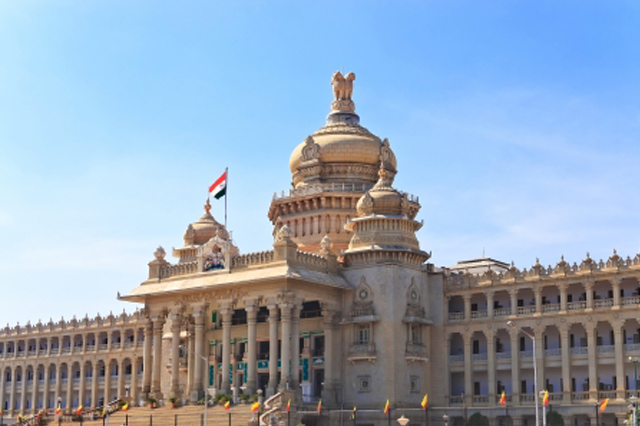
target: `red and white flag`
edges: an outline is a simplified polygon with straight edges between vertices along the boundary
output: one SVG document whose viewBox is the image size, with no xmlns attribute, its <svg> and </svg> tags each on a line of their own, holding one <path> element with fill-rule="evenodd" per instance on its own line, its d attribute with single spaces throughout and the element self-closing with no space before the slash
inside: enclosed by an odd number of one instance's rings
<svg viewBox="0 0 640 426">
<path fill-rule="evenodd" d="M 219 199 L 226 194 L 227 178 L 227 173 L 226 171 L 209 187 L 209 193 L 213 195 L 215 199 Z"/>
</svg>

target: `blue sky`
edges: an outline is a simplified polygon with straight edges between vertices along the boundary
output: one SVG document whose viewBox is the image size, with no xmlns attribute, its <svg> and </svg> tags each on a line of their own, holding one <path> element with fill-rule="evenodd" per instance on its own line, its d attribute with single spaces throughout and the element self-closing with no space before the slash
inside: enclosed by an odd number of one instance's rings
<svg viewBox="0 0 640 426">
<path fill-rule="evenodd" d="M 354 99 L 364 127 L 389 140 L 400 165 L 395 187 L 420 196 L 424 226 L 418 237 L 437 265 L 447 265 L 483 254 L 529 268 L 538 256 L 543 264 L 555 264 L 563 253 L 569 262 L 580 261 L 588 250 L 594 258 L 607 258 L 615 247 L 623 257 L 640 251 L 640 203 L 636 188 L 640 179 L 640 5 L 636 2 L 477 1 L 356 2 L 236 1 L 230 2 L 24 1 L 0 3 L 0 279 L 2 283 L 2 324 L 132 310 L 136 306 L 115 301 L 116 291 L 125 293 L 145 279 L 154 248 L 180 246 L 185 227 L 200 216 L 208 185 L 228 166 L 230 170 L 229 225 L 242 252 L 270 249 L 271 229 L 266 214 L 273 192 L 290 187 L 289 156 L 295 146 L 323 124 L 331 99 L 330 76 L 334 70 L 355 71 Z M 222 221 L 223 202 L 216 202 L 212 213 Z"/>
</svg>

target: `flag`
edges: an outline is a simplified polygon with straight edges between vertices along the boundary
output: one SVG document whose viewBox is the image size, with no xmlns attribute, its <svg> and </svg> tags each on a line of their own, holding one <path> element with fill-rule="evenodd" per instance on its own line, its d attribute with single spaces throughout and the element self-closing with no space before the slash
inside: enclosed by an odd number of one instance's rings
<svg viewBox="0 0 640 426">
<path fill-rule="evenodd" d="M 260 403 L 256 401 L 256 402 L 253 403 L 251 407 L 251 412 L 254 413 L 258 412 L 259 411 Z"/>
<path fill-rule="evenodd" d="M 384 407 L 384 414 L 386 414 L 390 413 L 390 402 L 388 398 L 387 400 Z"/>
<path fill-rule="evenodd" d="M 122 406 L 121 410 L 123 411 L 127 411 L 129 409 L 129 405 L 130 404 L 126 403 Z"/>
<path fill-rule="evenodd" d="M 600 404 L 599 412 L 602 413 L 604 412 L 608 404 L 609 400 L 609 398 L 605 398 Z"/>
<path fill-rule="evenodd" d="M 77 414 L 82 414 L 83 410 L 83 406 L 81 404 L 77 409 Z"/>
<path fill-rule="evenodd" d="M 288 413 L 290 412 L 290 407 L 291 399 L 289 399 L 287 403 L 286 410 L 287 414 Z"/>
<path fill-rule="evenodd" d="M 423 410 L 427 410 L 428 406 L 428 396 L 426 393 L 421 403 L 422 408 Z"/>
<path fill-rule="evenodd" d="M 102 417 L 106 417 L 107 415 L 107 406 L 104 406 L 102 412 Z"/>
<path fill-rule="evenodd" d="M 356 406 L 354 406 L 352 411 L 352 415 L 351 419 L 355 419 L 356 417 L 357 410 Z"/>
<path fill-rule="evenodd" d="M 318 414 L 321 414 L 321 408 L 322 410 L 321 406 L 322 402 L 320 399 L 318 403 L 317 410 Z"/>
<path fill-rule="evenodd" d="M 17 418 L 17 422 L 20 423 L 22 422 L 22 415 L 20 414 L 18 414 Z"/>
<path fill-rule="evenodd" d="M 505 393 L 503 390 L 499 401 L 500 405 L 504 407 L 506 404 L 506 398 Z"/>
<path fill-rule="evenodd" d="M 57 415 L 61 414 L 61 404 L 59 403 L 56 408 L 55 410 L 55 414 Z"/>
<path fill-rule="evenodd" d="M 542 400 L 544 406 L 548 406 L 549 404 L 549 395 L 547 390 L 546 389 L 544 393 L 543 402 Z"/>
<path fill-rule="evenodd" d="M 219 199 L 226 194 L 227 176 L 226 170 L 209 188 L 209 193 L 213 195 L 215 199 Z"/>
<path fill-rule="evenodd" d="M 228 411 L 230 408 L 230 400 L 229 400 L 227 401 L 226 401 L 224 405 L 224 409 Z"/>
</svg>

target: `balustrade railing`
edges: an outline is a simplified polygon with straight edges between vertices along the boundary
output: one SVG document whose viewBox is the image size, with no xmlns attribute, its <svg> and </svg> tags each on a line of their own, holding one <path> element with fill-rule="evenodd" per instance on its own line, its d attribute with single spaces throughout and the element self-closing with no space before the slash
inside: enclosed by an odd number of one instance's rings
<svg viewBox="0 0 640 426">
<path fill-rule="evenodd" d="M 496 355 L 496 359 L 499 360 L 510 360 L 511 358 L 511 352 L 509 351 L 504 351 L 502 352 L 497 352 Z"/>
<path fill-rule="evenodd" d="M 448 317 L 449 321 L 459 321 L 464 320 L 464 312 L 451 312 Z"/>
<path fill-rule="evenodd" d="M 450 355 L 449 358 L 449 363 L 463 363 L 464 361 L 464 354 L 458 354 L 456 355 Z"/>
<path fill-rule="evenodd" d="M 599 345 L 601 346 L 597 346 L 597 353 L 600 354 L 611 354 L 615 353 L 615 346 L 613 345 Z"/>
<path fill-rule="evenodd" d="M 571 348 L 570 352 L 572 356 L 575 355 L 588 355 L 588 347 L 584 346 L 586 347 L 577 347 Z"/>
<path fill-rule="evenodd" d="M 502 308 L 494 309 L 494 313 L 493 314 L 494 318 L 504 317 L 507 316 L 511 315 L 511 308 L 509 307 L 505 307 L 507 308 Z"/>
<path fill-rule="evenodd" d="M 479 353 L 477 354 L 472 354 L 472 357 L 473 361 L 486 361 L 487 359 L 487 353 Z"/>
<path fill-rule="evenodd" d="M 567 305 L 567 309 L 570 310 L 575 310 L 586 309 L 587 305 L 586 301 L 576 301 L 574 302 L 568 302 Z"/>
<path fill-rule="evenodd" d="M 520 351 L 520 358 L 526 359 L 533 358 L 533 350 L 529 350 L 525 351 Z"/>
<path fill-rule="evenodd" d="M 577 401 L 584 401 L 589 399 L 589 392 L 573 392 L 572 395 L 572 400 Z"/>
<path fill-rule="evenodd" d="M 613 299 L 596 299 L 593 301 L 595 309 L 596 308 L 605 307 L 609 307 L 613 306 Z"/>
<path fill-rule="evenodd" d="M 486 310 L 481 310 L 477 311 L 471 311 L 471 319 L 473 319 L 486 318 L 488 315 L 488 311 Z"/>
<path fill-rule="evenodd" d="M 518 307 L 517 311 L 519 315 L 532 314 L 536 312 L 536 307 L 534 306 L 520 306 L 522 307 Z"/>
<path fill-rule="evenodd" d="M 640 352 L 640 343 L 633 343 L 629 344 L 624 344 L 624 351 L 627 352 Z"/>
<path fill-rule="evenodd" d="M 626 306 L 627 305 L 636 305 L 640 304 L 640 296 L 628 296 L 622 298 L 622 305 Z"/>
<path fill-rule="evenodd" d="M 560 348 L 554 348 L 552 349 L 546 349 L 545 352 L 545 357 L 549 358 L 560 357 L 562 354 L 562 349 Z"/>
<path fill-rule="evenodd" d="M 542 311 L 543 313 L 552 312 L 556 312 L 560 311 L 560 304 L 546 304 L 542 305 Z"/>
</svg>

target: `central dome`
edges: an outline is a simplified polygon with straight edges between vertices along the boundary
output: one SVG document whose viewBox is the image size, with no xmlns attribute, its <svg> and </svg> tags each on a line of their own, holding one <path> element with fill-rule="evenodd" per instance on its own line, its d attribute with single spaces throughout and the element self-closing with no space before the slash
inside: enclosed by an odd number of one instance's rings
<svg viewBox="0 0 640 426">
<path fill-rule="evenodd" d="M 294 149 L 290 159 L 290 168 L 293 180 L 293 185 L 296 189 L 310 184 L 327 183 L 376 183 L 377 173 L 382 161 L 391 176 L 396 174 L 396 159 L 387 139 L 382 140 L 359 124 L 359 118 L 355 111 L 355 105 L 351 98 L 352 85 L 347 89 L 341 86 L 337 89 L 337 82 L 343 85 L 351 85 L 356 76 L 352 72 L 343 77 L 338 71 L 332 79 L 336 99 L 332 102 L 326 125 L 308 137 Z"/>
</svg>

